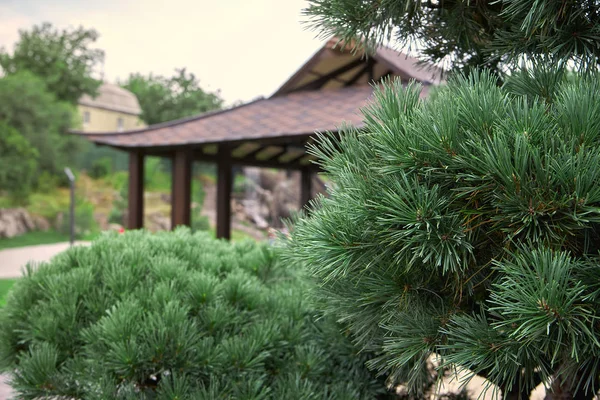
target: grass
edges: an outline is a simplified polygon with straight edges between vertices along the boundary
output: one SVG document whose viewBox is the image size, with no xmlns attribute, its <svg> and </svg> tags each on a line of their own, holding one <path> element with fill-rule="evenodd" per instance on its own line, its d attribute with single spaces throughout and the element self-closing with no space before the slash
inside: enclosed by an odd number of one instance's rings
<svg viewBox="0 0 600 400">
<path fill-rule="evenodd" d="M 0 250 L 27 246 L 58 243 L 63 242 L 68 242 L 70 238 L 68 234 L 65 234 L 52 230 L 44 232 L 42 231 L 33 231 L 16 237 L 5 239 L 0 239 Z M 92 234 L 85 235 L 81 238 L 76 240 L 85 240 L 87 241 L 92 240 L 100 234 L 98 233 L 90 233 Z"/>
<path fill-rule="evenodd" d="M 6 296 L 11 287 L 13 286 L 16 281 L 16 279 L 2 279 L 4 280 L 0 280 L 0 308 L 2 308 L 5 304 Z"/>
<path fill-rule="evenodd" d="M 253 241 L 257 241 L 257 239 L 243 231 L 235 229 L 231 229 L 231 241 L 241 241 L 247 239 L 249 239 Z M 210 232 L 212 237 L 216 239 L 216 231 L 214 227 L 212 227 L 209 232 Z"/>
<path fill-rule="evenodd" d="M 47 232 L 37 231 L 33 231 L 16 237 L 4 239 L 0 239 L 0 250 L 4 249 L 28 246 L 42 244 L 49 244 L 69 241 L 69 236 L 52 230 Z"/>
</svg>

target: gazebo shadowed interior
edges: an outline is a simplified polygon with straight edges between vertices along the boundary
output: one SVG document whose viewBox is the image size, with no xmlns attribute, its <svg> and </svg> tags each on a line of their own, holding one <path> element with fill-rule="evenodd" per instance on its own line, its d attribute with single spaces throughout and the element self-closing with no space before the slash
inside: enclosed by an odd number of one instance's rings
<svg viewBox="0 0 600 400">
<path fill-rule="evenodd" d="M 172 161 L 171 226 L 190 225 L 192 161 L 215 162 L 217 166 L 217 237 L 230 239 L 231 213 L 232 167 L 237 166 L 252 166 L 301 171 L 301 206 L 310 200 L 312 175 L 318 168 L 306 151 L 306 145 L 312 141 L 316 132 L 336 131 L 343 122 L 360 128 L 362 118 L 359 110 L 366 105 L 373 92 L 372 85 L 388 77 L 394 77 L 406 83 L 413 79 L 423 84 L 422 96 L 426 95 L 430 85 L 440 83 L 440 70 L 434 68 L 424 69 L 417 65 L 417 60 L 387 48 L 381 48 L 367 58 L 332 38 L 269 98 L 257 100 L 240 106 L 126 132 L 77 133 L 100 145 L 105 145 L 129 152 L 128 229 L 143 228 L 144 204 L 144 157 L 149 156 L 169 157 Z"/>
</svg>

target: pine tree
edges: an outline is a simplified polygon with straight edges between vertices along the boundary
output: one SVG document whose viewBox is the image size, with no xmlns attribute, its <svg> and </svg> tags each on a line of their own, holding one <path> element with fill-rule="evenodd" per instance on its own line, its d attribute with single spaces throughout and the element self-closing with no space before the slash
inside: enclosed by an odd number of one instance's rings
<svg viewBox="0 0 600 400">
<path fill-rule="evenodd" d="M 416 46 L 423 60 L 436 63 L 442 62 L 450 69 L 466 72 L 474 68 L 486 67 L 500 76 L 513 63 L 522 59 L 543 56 L 550 63 L 571 61 L 586 69 L 596 69 L 600 55 L 600 0 L 575 1 L 555 0 L 379 0 L 309 0 L 309 6 L 305 11 L 311 25 L 321 31 L 325 36 L 334 35 L 348 42 L 357 37 L 370 46 L 386 41 L 394 40 L 402 45 Z"/>
<path fill-rule="evenodd" d="M 427 374 L 426 361 L 431 354 L 439 355 L 445 368 L 464 367 L 496 384 L 507 397 L 526 396 L 541 382 L 548 384 L 548 397 L 592 396 L 599 389 L 600 365 L 600 75 L 594 74 L 583 77 L 560 70 L 537 68 L 513 73 L 500 88 L 493 73 L 476 71 L 466 77 L 455 77 L 426 100 L 419 99 L 420 87 L 389 81 L 376 91 L 372 104 L 364 109 L 364 129 L 344 128 L 340 135 L 323 134 L 311 150 L 330 179 L 330 195 L 313 201 L 310 215 L 298 218 L 289 244 L 288 258 L 306 264 L 319 281 L 326 313 L 344 324 L 360 347 L 376 354 L 367 365 L 388 376 L 391 383 L 405 383 L 417 395 Z"/>
</svg>

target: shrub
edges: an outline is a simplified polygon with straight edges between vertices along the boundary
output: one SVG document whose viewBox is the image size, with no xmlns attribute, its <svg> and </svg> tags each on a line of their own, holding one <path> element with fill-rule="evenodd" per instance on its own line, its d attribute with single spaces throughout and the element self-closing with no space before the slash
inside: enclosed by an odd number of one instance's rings
<svg viewBox="0 0 600 400">
<path fill-rule="evenodd" d="M 124 213 L 127 209 L 128 197 L 128 177 L 126 176 L 127 180 L 125 182 L 121 182 L 119 192 L 115 197 L 113 201 L 112 208 L 109 215 L 109 222 L 119 224 L 125 224 L 124 217 Z M 114 182 L 118 184 L 120 182 Z M 121 176 L 121 174 L 118 175 Z"/>
<path fill-rule="evenodd" d="M 75 234 L 77 238 L 81 238 L 87 234 L 94 232 L 98 230 L 98 225 L 94 217 L 94 206 L 89 202 L 82 200 L 77 200 L 75 207 Z M 68 208 L 62 211 L 63 216 L 61 224 L 57 227 L 59 232 L 65 234 L 70 234 L 70 212 Z"/>
<path fill-rule="evenodd" d="M 32 148 L 30 142 L 21 134 L 15 129 L 4 122 L 0 122 L 0 190 L 6 190 L 11 198 L 17 202 L 27 202 L 32 186 L 34 175 L 38 165 L 37 161 L 39 155 L 36 149 Z"/>
<path fill-rule="evenodd" d="M 112 159 L 108 157 L 104 157 L 94 160 L 89 171 L 89 176 L 95 179 L 97 179 L 105 177 L 111 173 L 113 168 L 112 167 Z"/>
<path fill-rule="evenodd" d="M 53 175 L 46 171 L 42 171 L 39 177 L 36 190 L 38 193 L 47 194 L 55 194 L 56 190 L 59 186 L 59 179 L 57 175 Z"/>
<path fill-rule="evenodd" d="M 195 231 L 207 231 L 211 229 L 209 217 L 205 215 L 201 215 L 199 211 L 194 213 L 191 225 L 192 230 Z"/>
<path fill-rule="evenodd" d="M 29 267 L 25 277 L 17 282 L 0 314 L 0 359 L 4 368 L 13 372 L 12 385 L 22 399 L 54 397 L 100 399 L 339 399 L 372 398 L 384 391 L 384 386 L 373 379 L 363 365 L 364 359 L 330 319 L 322 318 L 308 299 L 310 284 L 297 267 L 279 262 L 275 250 L 248 241 L 236 244 L 210 239 L 207 233 L 190 234 L 189 230 L 180 228 L 173 232 L 154 234 L 134 230 L 124 234 L 106 233 L 89 247 L 75 247 L 34 271 Z"/>
<path fill-rule="evenodd" d="M 433 99 L 421 101 L 419 87 L 388 83 L 376 92 L 374 102 L 364 110 L 364 131 L 346 129 L 341 136 L 323 135 L 312 153 L 319 157 L 332 182 L 331 196 L 314 202 L 310 216 L 299 219 L 289 245 L 292 260 L 306 262 L 320 282 L 328 305 L 328 313 L 345 322 L 362 347 L 381 352 L 381 356 L 370 361 L 370 365 L 417 391 L 423 378 L 427 357 L 434 352 L 442 356 L 445 366 L 454 365 L 470 369 L 501 387 L 505 396 L 522 394 L 528 398 L 530 390 L 540 382 L 550 383 L 550 391 L 566 395 L 592 395 L 599 389 L 600 365 L 600 257 L 600 80 L 598 74 L 566 80 L 562 72 L 539 69 L 512 74 L 504 87 L 497 87 L 497 80 L 486 72 L 453 79 Z"/>
</svg>

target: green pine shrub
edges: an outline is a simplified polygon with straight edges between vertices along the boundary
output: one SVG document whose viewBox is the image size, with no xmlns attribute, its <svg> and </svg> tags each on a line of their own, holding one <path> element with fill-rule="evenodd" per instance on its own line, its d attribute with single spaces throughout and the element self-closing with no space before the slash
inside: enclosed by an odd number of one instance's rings
<svg viewBox="0 0 600 400">
<path fill-rule="evenodd" d="M 89 247 L 74 247 L 35 271 L 29 268 L 23 278 L 16 283 L 0 315 L 0 358 L 2 367 L 12 373 L 12 384 L 20 399 L 49 398 L 102 399 L 385 399 L 385 386 L 374 378 L 364 366 L 365 356 L 360 355 L 331 319 L 323 317 L 310 301 L 311 284 L 296 266 L 280 262 L 275 249 L 248 241 L 235 244 L 211 239 L 207 233 L 191 234 L 187 228 L 153 235 L 142 231 L 131 231 L 124 234 L 106 233 Z"/>
<path fill-rule="evenodd" d="M 75 236 L 79 239 L 83 238 L 85 235 L 96 232 L 99 230 L 98 224 L 94 217 L 94 205 L 87 201 L 82 199 L 77 199 L 75 206 Z M 62 209 L 62 218 L 57 230 L 61 233 L 66 234 L 70 234 L 70 208 Z"/>
<path fill-rule="evenodd" d="M 452 79 L 429 100 L 421 100 L 419 86 L 388 82 L 377 90 L 373 102 L 364 109 L 364 130 L 343 129 L 342 135 L 324 134 L 312 149 L 331 180 L 330 196 L 313 201 L 311 214 L 298 219 L 287 251 L 292 262 L 304 262 L 320 283 L 328 314 L 347 326 L 361 348 L 378 353 L 368 364 L 417 393 L 427 375 L 426 360 L 431 353 L 442 356 L 442 367 L 460 366 L 471 370 L 499 386 L 507 397 L 528 394 L 540 381 L 549 384 L 548 392 L 568 396 L 592 396 L 599 388 L 600 356 L 600 75 L 566 76 L 564 72 L 538 68 L 512 74 L 501 88 L 489 72 Z"/>
<path fill-rule="evenodd" d="M 89 170 L 89 176 L 95 179 L 102 178 L 108 176 L 112 172 L 113 168 L 113 162 L 111 158 L 106 156 L 100 158 L 93 161 Z"/>
</svg>

